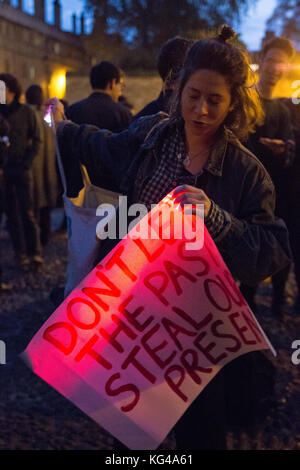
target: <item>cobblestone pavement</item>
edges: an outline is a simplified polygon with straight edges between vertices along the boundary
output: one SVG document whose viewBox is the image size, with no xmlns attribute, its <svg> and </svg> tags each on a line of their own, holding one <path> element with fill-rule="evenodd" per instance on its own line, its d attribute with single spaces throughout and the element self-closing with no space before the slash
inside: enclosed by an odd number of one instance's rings
<svg viewBox="0 0 300 470">
<path fill-rule="evenodd" d="M 18 358 L 18 354 L 24 350 L 33 335 L 54 310 L 48 296 L 53 288 L 64 285 L 67 254 L 66 245 L 66 236 L 58 233 L 54 234 L 44 253 L 45 263 L 40 273 L 23 272 L 15 267 L 12 251 L 6 232 L 2 230 L 1 237 L 1 261 L 4 267 L 5 278 L 13 283 L 13 292 L 0 295 L 0 339 L 5 341 L 7 349 L 6 365 L 0 365 L 0 450 L 34 449 L 65 450 L 113 450 L 113 438 L 72 404 L 52 388 L 32 373 Z M 287 313 L 284 321 L 275 320 L 270 313 L 270 306 L 272 290 L 270 284 L 266 283 L 260 287 L 257 299 L 259 306 L 258 318 L 278 353 L 277 358 L 271 358 L 271 354 L 267 353 L 277 370 L 273 406 L 260 423 L 247 430 L 236 425 L 229 428 L 228 439 L 228 449 L 300 449 L 300 367 L 291 364 L 291 344 L 296 339 L 300 339 L 300 322 L 291 305 L 296 292 L 292 276 L 288 288 L 288 298 Z M 161 448 L 171 450 L 177 448 L 171 434 Z"/>
</svg>

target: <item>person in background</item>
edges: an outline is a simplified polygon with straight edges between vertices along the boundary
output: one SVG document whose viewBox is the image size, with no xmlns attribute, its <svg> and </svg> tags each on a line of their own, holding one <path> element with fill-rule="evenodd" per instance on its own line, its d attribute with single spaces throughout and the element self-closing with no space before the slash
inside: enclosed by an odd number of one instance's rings
<svg viewBox="0 0 300 470">
<path fill-rule="evenodd" d="M 156 99 L 145 106 L 133 119 L 137 119 L 142 116 L 155 114 L 160 111 L 168 112 L 169 110 L 171 98 L 173 92 L 174 84 L 183 65 L 188 50 L 192 43 L 192 40 L 187 39 L 180 37 L 175 37 L 168 40 L 161 48 L 158 54 L 157 63 L 157 69 L 160 76 L 163 81 L 163 87 L 157 99 Z"/>
<path fill-rule="evenodd" d="M 107 129 L 113 132 L 120 132 L 128 127 L 132 119 L 132 116 L 129 110 L 118 102 L 120 95 L 121 97 L 124 78 L 124 74 L 119 68 L 112 63 L 107 61 L 103 61 L 91 68 L 90 75 L 90 81 L 93 92 L 89 97 L 71 105 L 66 110 L 66 114 L 67 118 L 78 124 L 91 124 L 103 129 Z"/>
<path fill-rule="evenodd" d="M 128 109 L 133 116 L 135 113 L 134 105 L 130 102 L 128 100 L 126 96 L 122 95 L 121 95 L 118 100 L 118 101 L 120 104 Z"/>
<path fill-rule="evenodd" d="M 35 213 L 40 226 L 40 237 L 43 247 L 48 243 L 51 232 L 51 208 L 56 207 L 58 199 L 58 178 L 56 166 L 56 153 L 54 137 L 51 129 L 44 119 L 45 109 L 43 105 L 44 101 L 43 90 L 39 85 L 31 85 L 26 92 L 26 101 L 36 113 L 39 129 L 41 142 L 38 153 L 33 162 L 32 168 L 33 178 L 33 193 Z"/>
<path fill-rule="evenodd" d="M 8 122 L 4 119 L 2 115 L 0 115 L 0 229 L 1 231 L 2 217 L 4 210 L 4 188 L 3 167 L 9 145 L 9 140 L 8 136 L 9 132 L 9 127 Z M 11 290 L 13 285 L 3 282 L 2 277 L 2 268 L 0 264 L 0 293 Z M 1 252 L 0 254 L 0 261 L 1 263 Z"/>
<path fill-rule="evenodd" d="M 88 124 L 97 126 L 98 128 L 107 129 L 112 132 L 118 133 L 126 129 L 132 120 L 132 116 L 129 110 L 117 101 L 122 93 L 123 79 L 124 81 L 123 73 L 119 68 L 112 63 L 107 61 L 103 61 L 91 68 L 90 75 L 90 81 L 93 92 L 89 97 L 73 104 L 68 107 L 65 112 L 67 118 L 77 124 Z M 79 165 L 74 163 L 72 170 L 73 174 L 72 183 L 68 185 L 68 197 L 76 197 L 83 186 L 81 171 Z"/>
<path fill-rule="evenodd" d="M 259 81 L 257 87 L 265 114 L 265 120 L 263 126 L 258 126 L 245 145 L 250 150 L 258 157 L 270 175 L 276 189 L 276 205 L 275 214 L 288 224 L 290 207 L 288 203 L 289 171 L 295 155 L 294 148 L 294 135 L 289 111 L 279 99 L 273 98 L 275 86 L 284 75 L 294 54 L 294 48 L 288 39 L 281 37 L 275 37 L 265 44 L 261 52 L 261 57 L 259 67 Z M 290 266 L 287 266 L 272 276 L 273 291 L 272 312 L 278 318 L 283 316 L 285 301 L 284 291 L 286 282 L 289 274 Z M 252 309 L 255 310 L 255 295 L 257 287 L 242 284 L 241 290 Z"/>
<path fill-rule="evenodd" d="M 2 73 L 0 79 L 6 84 L 6 104 L 0 104 L 0 112 L 7 120 L 10 126 L 9 137 L 10 145 L 7 150 L 7 157 L 4 166 L 4 180 L 5 210 L 7 217 L 7 224 L 17 261 L 19 267 L 25 267 L 31 264 L 36 269 L 43 263 L 38 225 L 36 221 L 34 213 L 32 164 L 39 151 L 40 143 L 40 138 L 38 124 L 35 113 L 27 104 L 20 104 L 21 88 L 17 79 L 12 74 Z"/>
<path fill-rule="evenodd" d="M 145 205 L 156 204 L 174 188 L 175 204 L 203 204 L 205 225 L 233 276 L 241 281 L 256 284 L 291 262 L 286 225 L 274 216 L 275 196 L 273 184 L 266 170 L 256 157 L 240 143 L 262 118 L 262 112 L 256 92 L 251 86 L 249 60 L 244 51 L 228 42 L 235 34 L 230 27 L 224 26 L 217 38 L 196 41 L 190 49 L 182 72 L 171 115 L 160 113 L 138 119 L 125 131 L 119 134 L 110 134 L 89 126 L 80 126 L 65 120 L 62 106 L 57 99 L 50 100 L 57 125 L 57 137 L 68 180 L 73 175 L 67 169 L 77 160 L 84 164 L 97 185 L 128 195 L 128 204 L 141 203 Z M 225 377 L 222 369 L 194 401 L 174 427 L 178 449 L 226 449 Z M 120 241 L 106 239 L 100 246 L 99 261 Z M 238 372 L 235 376 L 234 388 L 239 379 Z"/>
<path fill-rule="evenodd" d="M 292 123 L 296 146 L 295 157 L 294 162 L 288 170 L 287 186 L 288 188 L 288 200 L 286 206 L 290 208 L 290 215 L 288 223 L 288 227 L 290 235 L 290 239 L 294 260 L 294 264 L 295 278 L 298 290 L 298 295 L 294 305 L 296 314 L 300 314 L 300 247 L 299 243 L 300 237 L 300 104 L 293 103 L 293 100 L 288 98 L 284 98 L 280 101 L 289 109 L 292 119 Z"/>
</svg>

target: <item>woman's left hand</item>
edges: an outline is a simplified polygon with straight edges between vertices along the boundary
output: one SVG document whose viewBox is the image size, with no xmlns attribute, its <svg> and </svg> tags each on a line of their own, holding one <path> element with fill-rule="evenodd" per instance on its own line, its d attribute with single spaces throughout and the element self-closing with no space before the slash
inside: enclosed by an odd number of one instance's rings
<svg viewBox="0 0 300 470">
<path fill-rule="evenodd" d="M 208 215 L 211 205 L 211 201 L 202 189 L 187 185 L 182 185 L 175 188 L 173 195 L 175 197 L 174 204 L 180 204 L 183 208 L 184 204 L 189 205 L 204 204 L 204 218 Z"/>
</svg>

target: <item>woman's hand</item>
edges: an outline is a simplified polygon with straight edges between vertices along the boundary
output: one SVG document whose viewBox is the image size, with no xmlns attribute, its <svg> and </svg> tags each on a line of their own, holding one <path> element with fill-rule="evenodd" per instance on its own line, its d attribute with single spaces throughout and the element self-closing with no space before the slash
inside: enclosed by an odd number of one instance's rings
<svg viewBox="0 0 300 470">
<path fill-rule="evenodd" d="M 259 139 L 259 142 L 267 147 L 276 155 L 280 155 L 284 153 L 286 149 L 286 143 L 282 140 L 277 139 L 263 138 L 263 137 Z"/>
<path fill-rule="evenodd" d="M 204 218 L 208 215 L 211 205 L 211 201 L 202 189 L 187 185 L 182 185 L 175 188 L 173 195 L 175 197 L 174 204 L 180 204 L 183 208 L 184 204 L 189 205 L 204 204 Z"/>
<path fill-rule="evenodd" d="M 45 105 L 47 109 L 51 108 L 52 113 L 55 124 L 66 119 L 64 112 L 64 107 L 63 105 L 58 98 L 49 98 L 45 103 Z"/>
</svg>

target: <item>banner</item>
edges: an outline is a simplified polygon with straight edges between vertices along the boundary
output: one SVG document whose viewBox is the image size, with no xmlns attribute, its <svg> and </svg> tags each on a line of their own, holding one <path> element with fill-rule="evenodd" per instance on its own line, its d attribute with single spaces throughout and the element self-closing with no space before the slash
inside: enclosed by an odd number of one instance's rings
<svg viewBox="0 0 300 470">
<path fill-rule="evenodd" d="M 162 215 L 167 206 L 173 206 L 171 193 L 145 217 L 131 231 L 71 293 L 32 339 L 22 356 L 34 372 L 52 386 L 113 435 L 131 449 L 156 449 L 187 408 L 224 365 L 241 355 L 251 351 L 273 348 L 251 312 L 201 219 L 202 235 L 193 241 L 198 244 L 196 250 L 185 230 L 180 239 L 176 234 L 186 221 L 191 230 L 200 217 L 178 210 L 172 224 L 171 238 L 162 237 Z M 158 235 L 151 238 L 139 237 L 147 225 Z"/>
</svg>

